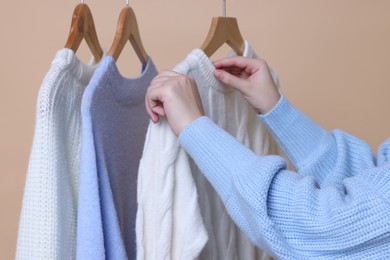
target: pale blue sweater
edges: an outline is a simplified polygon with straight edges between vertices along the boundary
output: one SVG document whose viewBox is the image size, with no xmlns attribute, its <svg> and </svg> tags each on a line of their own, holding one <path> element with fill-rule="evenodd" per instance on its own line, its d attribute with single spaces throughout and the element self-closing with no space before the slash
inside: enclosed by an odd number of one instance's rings
<svg viewBox="0 0 390 260">
<path fill-rule="evenodd" d="M 390 259 L 390 139 L 381 145 L 375 157 L 366 143 L 340 130 L 329 132 L 324 130 L 295 108 L 283 96 L 269 114 L 259 115 L 260 120 L 268 127 L 295 167 L 298 173 L 287 170 L 285 161 L 279 156 L 266 156 L 260 157 L 252 152 L 206 117 L 201 117 L 185 128 L 180 137 L 181 144 L 194 160 L 222 198 L 230 215 L 252 242 L 278 259 Z"/>
<path fill-rule="evenodd" d="M 135 78 L 126 78 L 121 75 L 112 57 L 106 56 L 102 60 L 85 91 L 81 102 L 82 126 L 82 137 L 81 148 L 79 198 L 77 222 L 77 259 L 84 260 L 103 260 L 108 259 L 123 260 L 136 258 L 136 245 L 135 222 L 137 210 L 137 180 L 139 163 L 142 153 L 149 121 L 145 108 L 145 97 L 147 89 L 152 79 L 157 75 L 157 71 L 151 59 L 149 59 L 140 76 Z"/>
</svg>

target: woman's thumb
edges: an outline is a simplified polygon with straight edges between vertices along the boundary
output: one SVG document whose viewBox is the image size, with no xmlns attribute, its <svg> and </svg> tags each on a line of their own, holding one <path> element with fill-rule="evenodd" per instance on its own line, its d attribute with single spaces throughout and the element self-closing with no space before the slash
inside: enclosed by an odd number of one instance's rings
<svg viewBox="0 0 390 260">
<path fill-rule="evenodd" d="M 220 81 L 226 85 L 230 87 L 232 87 L 240 91 L 242 91 L 245 84 L 245 81 L 223 70 L 217 69 L 214 72 L 214 76 Z"/>
</svg>

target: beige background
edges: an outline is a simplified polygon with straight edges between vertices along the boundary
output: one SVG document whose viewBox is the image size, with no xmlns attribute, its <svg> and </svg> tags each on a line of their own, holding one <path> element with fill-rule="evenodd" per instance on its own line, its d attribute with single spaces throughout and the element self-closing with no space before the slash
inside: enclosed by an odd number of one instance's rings
<svg viewBox="0 0 390 260">
<path fill-rule="evenodd" d="M 237 17 L 242 34 L 263 57 L 278 71 L 284 94 L 299 108 L 327 129 L 339 128 L 368 141 L 374 150 L 386 137 L 390 136 L 389 104 L 390 90 L 390 0 L 268 0 L 228 1 L 228 15 Z M 0 259 L 12 259 L 14 255 L 17 227 L 26 169 L 34 128 L 36 98 L 40 84 L 57 50 L 63 47 L 67 38 L 73 9 L 78 1 L 3 1 L 0 10 L 1 41 L 0 72 L 0 171 Z M 199 0 L 158 0 L 152 1 L 129 1 L 137 16 L 144 46 L 160 70 L 170 68 L 183 59 L 192 49 L 200 46 L 207 34 L 212 16 L 221 16 L 221 1 Z M 125 1 L 100 1 L 87 1 L 93 13 L 97 30 L 102 46 L 109 49 L 114 36 L 118 15 Z M 125 76 L 135 76 L 139 69 L 139 63 L 129 44 L 119 59 L 119 67 Z M 88 61 L 89 53 L 84 43 L 78 53 L 82 60 Z M 211 58 L 222 57 L 229 48 L 225 47 Z"/>
</svg>

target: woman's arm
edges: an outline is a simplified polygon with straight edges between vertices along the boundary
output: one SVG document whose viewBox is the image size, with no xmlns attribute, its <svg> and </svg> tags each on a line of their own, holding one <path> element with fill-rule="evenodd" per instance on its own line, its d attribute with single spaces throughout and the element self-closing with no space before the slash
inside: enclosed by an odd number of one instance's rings
<svg viewBox="0 0 390 260">
<path fill-rule="evenodd" d="M 298 172 L 302 174 L 315 176 L 321 185 L 331 183 L 339 184 L 343 178 L 351 176 L 360 170 L 372 166 L 373 156 L 367 144 L 340 131 L 327 132 L 305 115 L 291 105 L 286 98 L 280 95 L 271 77 L 268 66 L 265 61 L 240 57 L 235 57 L 214 62 L 216 69 L 215 76 L 225 84 L 240 91 L 258 114 L 263 123 L 267 126 Z M 335 171 L 335 168 L 342 169 L 342 171 Z M 344 165 L 337 165 L 342 161 Z"/>
<path fill-rule="evenodd" d="M 368 144 L 340 130 L 329 132 L 325 130 L 292 105 L 283 95 L 273 109 L 266 114 L 259 115 L 260 120 L 265 124 L 300 174 L 314 176 L 321 185 L 332 184 L 340 184 L 344 178 L 352 176 L 360 171 L 374 166 L 375 160 L 370 148 Z"/>
<path fill-rule="evenodd" d="M 186 127 L 180 135 L 180 142 L 215 188 L 233 219 L 255 244 L 273 255 L 282 259 L 312 259 L 320 256 L 324 259 L 348 258 L 353 259 L 366 259 L 372 255 L 378 259 L 390 254 L 390 217 L 389 199 L 390 195 L 390 166 L 374 167 L 363 169 L 352 177 L 341 180 L 339 185 L 330 185 L 321 187 L 313 176 L 304 176 L 288 171 L 282 157 L 270 156 L 259 157 L 217 126 L 206 117 L 201 117 Z M 343 158 L 338 156 L 334 172 L 343 170 Z"/>
</svg>

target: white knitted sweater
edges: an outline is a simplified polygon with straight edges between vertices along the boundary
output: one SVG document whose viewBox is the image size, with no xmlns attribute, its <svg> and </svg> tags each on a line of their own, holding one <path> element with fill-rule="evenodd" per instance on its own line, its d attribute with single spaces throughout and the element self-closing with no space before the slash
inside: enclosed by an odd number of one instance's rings
<svg viewBox="0 0 390 260">
<path fill-rule="evenodd" d="M 140 165 L 138 180 L 137 248 L 137 259 L 153 260 L 162 259 L 199 259 L 216 260 L 221 259 L 228 260 L 243 259 L 247 260 L 260 259 L 270 259 L 267 255 L 253 245 L 246 236 L 234 223 L 228 214 L 219 196 L 186 152 L 181 148 L 177 138 L 172 132 L 166 120 L 162 117 L 159 124 L 150 123 Z M 279 154 L 280 151 L 269 133 L 256 118 L 256 113 L 239 92 L 225 86 L 215 79 L 213 75 L 214 67 L 204 52 L 196 48 L 186 59 L 176 66 L 174 70 L 193 77 L 197 84 L 206 115 L 252 150 L 259 154 Z M 255 54 L 246 41 L 244 56 L 255 58 Z M 276 73 L 272 71 L 276 83 L 277 79 Z"/>
<path fill-rule="evenodd" d="M 49 71 L 46 75 L 40 88 L 37 103 L 35 130 L 26 179 L 17 240 L 16 259 L 40 260 L 51 259 L 74 259 L 76 247 L 76 227 L 78 192 L 78 187 L 81 135 L 81 100 L 83 92 L 91 77 L 96 67 L 92 59 L 91 65 L 83 64 L 70 49 L 61 49 L 57 53 Z"/>
</svg>

